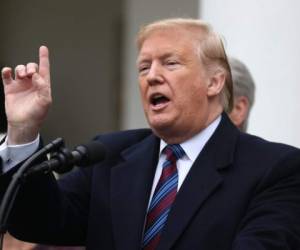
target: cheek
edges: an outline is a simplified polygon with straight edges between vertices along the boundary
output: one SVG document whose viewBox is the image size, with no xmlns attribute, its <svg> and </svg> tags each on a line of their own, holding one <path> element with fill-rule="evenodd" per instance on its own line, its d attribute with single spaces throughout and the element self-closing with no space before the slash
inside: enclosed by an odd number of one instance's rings
<svg viewBox="0 0 300 250">
<path fill-rule="evenodd" d="M 184 108 L 185 108 L 184 112 L 190 115 L 191 114 L 197 114 L 201 113 L 206 106 L 207 102 L 206 89 L 205 87 L 193 86 L 190 87 L 190 88 L 185 91 L 187 92 L 182 93 L 184 99 L 183 102 L 185 103 Z"/>
<path fill-rule="evenodd" d="M 187 102 L 191 103 L 191 102 L 196 104 L 197 103 L 201 103 L 206 96 L 207 89 L 205 85 L 204 87 L 204 84 L 200 82 L 193 84 L 187 84 L 186 87 L 182 88 L 180 92 L 180 93 L 184 99 L 185 98 Z"/>
<path fill-rule="evenodd" d="M 139 89 L 142 100 L 144 102 L 146 98 L 147 89 L 146 85 L 147 86 L 144 81 L 140 80 L 139 83 Z"/>
</svg>

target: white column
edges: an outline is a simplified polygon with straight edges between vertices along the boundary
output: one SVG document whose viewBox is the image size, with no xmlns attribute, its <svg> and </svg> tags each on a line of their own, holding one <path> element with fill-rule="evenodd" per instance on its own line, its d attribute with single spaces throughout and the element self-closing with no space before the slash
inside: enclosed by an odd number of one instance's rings
<svg viewBox="0 0 300 250">
<path fill-rule="evenodd" d="M 200 16 L 205 20 L 211 23 L 215 30 L 222 34 L 225 38 L 227 50 L 229 54 L 242 60 L 249 68 L 255 80 L 257 88 L 255 105 L 249 121 L 249 132 L 271 140 L 287 143 L 300 147 L 300 80 L 299 75 L 300 69 L 300 34 L 299 29 L 300 17 L 299 13 L 300 7 L 300 1 L 294 0 L 251 0 L 246 1 L 234 0 L 201 0 Z"/>
</svg>

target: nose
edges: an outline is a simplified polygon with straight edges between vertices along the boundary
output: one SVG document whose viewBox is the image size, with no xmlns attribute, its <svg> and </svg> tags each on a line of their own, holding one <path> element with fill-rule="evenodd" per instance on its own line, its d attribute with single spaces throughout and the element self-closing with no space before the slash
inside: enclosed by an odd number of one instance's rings
<svg viewBox="0 0 300 250">
<path fill-rule="evenodd" d="M 161 84 L 163 81 L 162 69 L 160 65 L 157 63 L 152 63 L 151 66 L 147 75 L 147 81 L 149 84 L 150 85 Z"/>
</svg>

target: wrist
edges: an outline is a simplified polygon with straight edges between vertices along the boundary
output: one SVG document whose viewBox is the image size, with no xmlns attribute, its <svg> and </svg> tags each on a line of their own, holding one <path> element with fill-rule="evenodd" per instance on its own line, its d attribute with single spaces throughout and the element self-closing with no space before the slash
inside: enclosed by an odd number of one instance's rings
<svg viewBox="0 0 300 250">
<path fill-rule="evenodd" d="M 8 125 L 7 136 L 7 145 L 13 145 L 26 144 L 31 142 L 34 141 L 37 137 L 39 133 L 39 127 L 25 126 L 16 126 Z"/>
</svg>

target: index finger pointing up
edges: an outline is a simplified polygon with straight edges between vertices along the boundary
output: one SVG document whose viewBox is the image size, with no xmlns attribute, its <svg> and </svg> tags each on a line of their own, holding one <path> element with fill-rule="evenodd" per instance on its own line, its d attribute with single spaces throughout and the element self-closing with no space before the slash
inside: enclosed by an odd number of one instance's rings
<svg viewBox="0 0 300 250">
<path fill-rule="evenodd" d="M 47 47 L 45 46 L 41 46 L 39 50 L 39 73 L 42 77 L 46 77 L 49 81 L 50 77 L 50 69 L 49 56 L 49 52 Z"/>
</svg>

